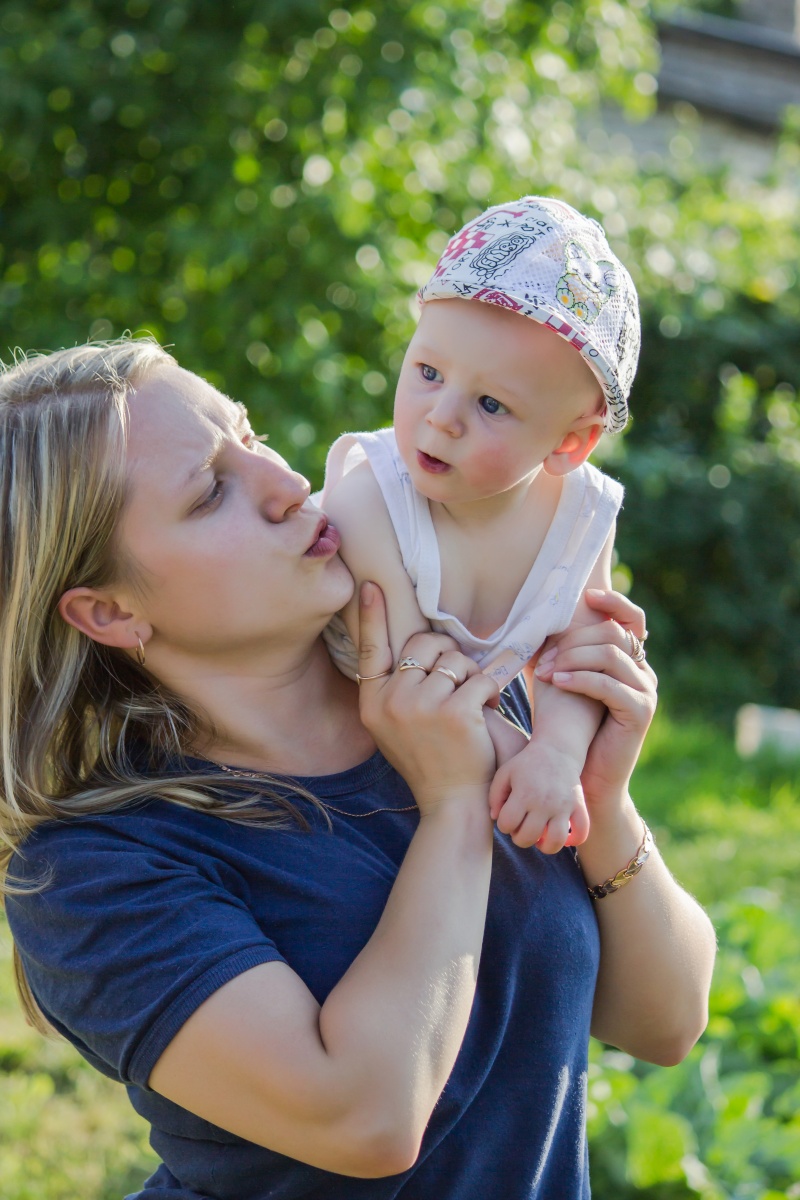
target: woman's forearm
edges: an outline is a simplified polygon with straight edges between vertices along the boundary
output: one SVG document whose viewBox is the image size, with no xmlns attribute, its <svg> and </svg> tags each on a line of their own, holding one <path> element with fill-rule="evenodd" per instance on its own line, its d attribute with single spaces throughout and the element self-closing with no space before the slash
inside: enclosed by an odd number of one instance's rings
<svg viewBox="0 0 800 1200">
<path fill-rule="evenodd" d="M 380 921 L 370 941 L 323 1004 L 319 1017 L 320 1036 L 332 1066 L 340 1068 L 348 1090 L 352 1089 L 354 1120 L 375 1123 L 375 1144 L 380 1146 L 382 1126 L 398 1171 L 414 1162 L 427 1123 L 455 1062 L 465 1032 L 474 995 L 484 929 L 491 868 L 492 835 L 484 793 L 478 804 L 444 804 L 421 818 Z"/>
<path fill-rule="evenodd" d="M 338 1174 L 369 1178 L 398 1174 L 415 1162 L 423 1134 L 460 1049 L 472 1004 L 483 935 L 491 864 L 491 830 L 484 787 L 471 801 L 427 809 L 410 844 L 375 933 L 321 1006 L 289 966 L 278 961 L 251 968 L 218 989 L 192 1014 L 167 1047 L 150 1075 L 150 1086 L 179 1105 L 249 1141 Z"/>
<path fill-rule="evenodd" d="M 602 954 L 595 999 L 592 1032 L 595 1036 L 647 1061 L 669 1066 L 683 1059 L 704 1030 L 707 1020 L 707 1001 L 716 945 L 713 927 L 701 907 L 675 882 L 655 846 L 640 872 L 623 887 L 595 902 L 601 940 Z M 644 826 L 630 801 L 612 819 L 593 821 L 590 837 L 578 851 L 587 886 L 598 884 L 613 876 L 635 856 L 642 842 Z"/>
</svg>

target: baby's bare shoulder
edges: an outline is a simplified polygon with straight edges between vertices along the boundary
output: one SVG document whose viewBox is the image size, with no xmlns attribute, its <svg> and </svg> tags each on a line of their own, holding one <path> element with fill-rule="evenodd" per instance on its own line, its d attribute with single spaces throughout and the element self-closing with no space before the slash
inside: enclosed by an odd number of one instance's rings
<svg viewBox="0 0 800 1200">
<path fill-rule="evenodd" d="M 362 461 L 344 475 L 326 495 L 324 505 L 326 514 L 337 528 L 342 538 L 342 557 L 354 573 L 380 562 L 395 564 L 400 561 L 399 546 L 379 484 L 368 461 Z"/>
<path fill-rule="evenodd" d="M 330 519 L 340 528 L 340 532 L 391 529 L 389 514 L 379 484 L 368 461 L 364 460 L 353 467 L 331 488 L 325 498 L 325 510 Z"/>
<path fill-rule="evenodd" d="M 349 470 L 330 488 L 326 503 L 334 499 L 337 504 L 347 505 L 379 502 L 381 506 L 385 506 L 380 487 L 368 460 L 364 459 Z"/>
</svg>

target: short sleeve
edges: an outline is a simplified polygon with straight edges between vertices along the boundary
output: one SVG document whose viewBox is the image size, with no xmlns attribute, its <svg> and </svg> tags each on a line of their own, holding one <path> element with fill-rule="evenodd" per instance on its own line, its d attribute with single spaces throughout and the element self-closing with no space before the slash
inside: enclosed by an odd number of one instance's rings
<svg viewBox="0 0 800 1200">
<path fill-rule="evenodd" d="M 257 965 L 283 959 L 273 942 L 266 937 L 217 864 L 165 838 L 162 845 L 149 844 L 139 836 L 141 817 L 49 824 L 32 836 L 12 861 L 12 874 L 39 888 L 7 897 L 7 918 L 32 992 L 47 1018 L 94 1066 L 113 1078 L 145 1088 L 155 1063 L 180 1028 L 204 1000 L 231 979 Z"/>
</svg>

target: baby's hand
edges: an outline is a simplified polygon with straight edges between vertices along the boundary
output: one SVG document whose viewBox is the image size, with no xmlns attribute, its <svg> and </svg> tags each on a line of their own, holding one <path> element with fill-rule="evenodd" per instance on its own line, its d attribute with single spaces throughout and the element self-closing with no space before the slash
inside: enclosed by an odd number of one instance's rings
<svg viewBox="0 0 800 1200">
<path fill-rule="evenodd" d="M 589 831 L 589 819 L 580 782 L 582 763 L 566 750 L 531 739 L 526 748 L 496 771 L 489 793 L 490 812 L 501 832 L 510 834 L 513 842 L 520 847 L 536 846 L 545 853 L 557 853 L 564 845 L 577 845 L 585 841 Z"/>
</svg>

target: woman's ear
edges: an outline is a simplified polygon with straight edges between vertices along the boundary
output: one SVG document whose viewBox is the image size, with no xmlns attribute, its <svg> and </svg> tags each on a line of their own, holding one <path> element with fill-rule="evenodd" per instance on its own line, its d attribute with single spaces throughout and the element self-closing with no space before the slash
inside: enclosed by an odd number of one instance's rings
<svg viewBox="0 0 800 1200">
<path fill-rule="evenodd" d="M 596 446 L 603 431 L 602 416 L 594 416 L 580 422 L 579 426 L 570 430 L 559 445 L 544 460 L 543 467 L 546 473 L 555 476 L 562 476 L 577 468 L 586 460 Z"/>
<path fill-rule="evenodd" d="M 63 620 L 96 642 L 119 649 L 136 649 L 140 640 L 145 643 L 152 634 L 152 628 L 148 623 L 137 619 L 133 613 L 120 607 L 119 603 L 109 594 L 99 590 L 83 587 L 76 587 L 65 592 L 59 600 L 58 610 Z"/>
</svg>

